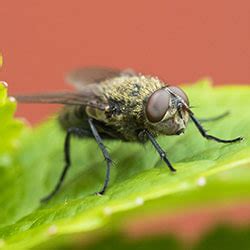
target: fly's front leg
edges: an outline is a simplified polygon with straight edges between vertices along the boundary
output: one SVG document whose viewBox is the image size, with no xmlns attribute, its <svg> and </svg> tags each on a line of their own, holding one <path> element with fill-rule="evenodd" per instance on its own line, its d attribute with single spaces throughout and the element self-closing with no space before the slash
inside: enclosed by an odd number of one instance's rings
<svg viewBox="0 0 250 250">
<path fill-rule="evenodd" d="M 172 172 L 175 172 L 176 170 L 172 165 L 168 159 L 166 154 L 165 152 L 160 146 L 157 142 L 156 140 L 150 132 L 146 130 L 143 131 L 154 147 L 159 154 L 162 160 L 163 159 L 164 161 Z"/>
<path fill-rule="evenodd" d="M 89 132 L 80 128 L 72 127 L 67 130 L 67 132 L 64 145 L 64 149 L 65 165 L 62 172 L 60 177 L 54 189 L 50 194 L 45 197 L 41 199 L 41 202 L 45 202 L 51 199 L 59 190 L 65 178 L 71 164 L 70 153 L 70 142 L 71 136 L 72 134 L 76 135 L 80 137 L 89 136 Z"/>
<path fill-rule="evenodd" d="M 204 122 L 211 122 L 216 121 L 222 119 L 230 114 L 230 112 L 228 111 L 224 112 L 223 114 L 216 116 L 208 118 L 199 118 L 197 119 L 198 121 L 203 123 Z"/>
<path fill-rule="evenodd" d="M 207 134 L 206 130 L 204 129 L 198 120 L 198 118 L 197 120 L 191 112 L 190 114 L 191 120 L 192 120 L 202 136 L 209 140 L 213 140 L 220 143 L 231 143 L 238 142 L 244 139 L 242 138 L 244 137 L 239 137 L 232 139 L 227 140 L 223 139 L 221 139 L 217 137 Z"/>
<path fill-rule="evenodd" d="M 88 120 L 90 127 L 91 130 L 93 135 L 94 136 L 97 143 L 102 152 L 102 153 L 107 164 L 106 167 L 107 165 L 106 171 L 106 175 L 103 187 L 97 194 L 102 195 L 104 194 L 108 186 L 109 181 L 110 177 L 110 169 L 112 162 L 112 161 L 108 152 L 94 124 L 92 119 L 90 117 Z"/>
</svg>

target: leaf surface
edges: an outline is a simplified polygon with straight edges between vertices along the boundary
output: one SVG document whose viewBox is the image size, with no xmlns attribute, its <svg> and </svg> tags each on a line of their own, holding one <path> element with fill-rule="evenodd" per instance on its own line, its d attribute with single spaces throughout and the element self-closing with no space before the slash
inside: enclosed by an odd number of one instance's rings
<svg viewBox="0 0 250 250">
<path fill-rule="evenodd" d="M 143 146 L 131 143 L 113 142 L 106 142 L 112 157 L 116 163 L 112 168 L 110 187 L 105 195 L 101 197 L 93 195 L 102 185 L 105 174 L 105 163 L 96 143 L 89 139 L 84 140 L 72 139 L 72 166 L 62 188 L 58 194 L 46 204 L 41 205 L 38 200 L 52 190 L 58 179 L 63 167 L 63 149 L 64 133 L 53 119 L 32 130 L 24 125 L 22 121 L 12 118 L 16 104 L 8 99 L 5 86 L 0 88 L 0 132 L 1 136 L 0 153 L 0 186 L 1 190 L 0 205 L 0 238 L 6 248 L 22 247 L 26 248 L 34 246 L 51 238 L 55 235 L 69 234 L 79 232 L 88 232 L 113 223 L 113 221 L 122 221 L 133 216 L 133 211 L 143 211 L 147 206 L 152 208 L 155 213 L 162 208 L 171 209 L 182 209 L 194 202 L 198 204 L 206 204 L 215 200 L 249 199 L 250 195 L 250 147 L 249 143 L 250 135 L 250 88 L 246 86 L 230 86 L 214 88 L 209 82 L 203 80 L 192 86 L 184 87 L 191 101 L 195 115 L 202 118 L 218 115 L 226 111 L 230 111 L 230 115 L 221 120 L 204 124 L 210 134 L 227 139 L 242 136 L 246 139 L 240 143 L 227 145 L 205 140 L 191 122 L 184 136 L 158 137 L 159 144 L 165 149 L 170 160 L 178 171 L 174 174 L 169 171 L 150 144 Z"/>
</svg>

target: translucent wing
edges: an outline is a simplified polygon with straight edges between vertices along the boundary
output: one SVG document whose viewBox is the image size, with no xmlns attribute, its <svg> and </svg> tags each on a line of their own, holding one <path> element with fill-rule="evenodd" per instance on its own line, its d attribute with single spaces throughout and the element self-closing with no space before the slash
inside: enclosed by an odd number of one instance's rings
<svg viewBox="0 0 250 250">
<path fill-rule="evenodd" d="M 69 105 L 82 105 L 94 107 L 102 110 L 106 109 L 108 104 L 100 100 L 99 96 L 101 95 L 98 88 L 98 83 L 107 79 L 120 76 L 133 76 L 137 74 L 131 69 L 122 70 L 117 70 L 108 68 L 94 67 L 84 68 L 75 70 L 70 73 L 66 76 L 66 80 L 70 83 L 74 85 L 78 92 L 67 92 L 41 93 L 29 95 L 18 95 L 14 96 L 18 102 L 27 103 L 53 103 Z"/>
<path fill-rule="evenodd" d="M 113 78 L 115 77 L 127 75 L 128 76 L 132 76 L 137 75 L 134 70 L 130 69 L 120 70 L 110 68 L 98 67 L 87 67 L 85 68 L 81 68 L 74 70 L 68 74 L 67 74 L 65 78 L 66 82 L 67 82 L 75 86 L 76 89 L 80 90 L 84 88 L 84 86 L 95 83 L 98 83 L 107 79 Z"/>
<path fill-rule="evenodd" d="M 103 110 L 108 106 L 104 103 L 99 101 L 97 96 L 92 94 L 89 90 L 84 92 L 59 92 L 39 94 L 25 95 L 17 95 L 13 97 L 19 102 L 26 103 L 45 103 L 73 105 L 82 105 L 94 107 Z"/>
</svg>

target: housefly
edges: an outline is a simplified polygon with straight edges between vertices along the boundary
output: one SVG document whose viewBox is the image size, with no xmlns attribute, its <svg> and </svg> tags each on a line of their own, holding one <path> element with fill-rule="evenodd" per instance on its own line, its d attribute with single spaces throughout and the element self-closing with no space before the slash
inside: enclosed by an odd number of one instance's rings
<svg viewBox="0 0 250 250">
<path fill-rule="evenodd" d="M 108 186 L 112 161 L 110 156 L 103 142 L 103 139 L 110 139 L 144 143 L 147 141 L 151 142 L 154 147 L 171 171 L 176 171 L 168 159 L 166 153 L 157 142 L 155 138 L 159 135 L 180 135 L 184 131 L 190 118 L 202 136 L 207 139 L 222 143 L 233 143 L 242 140 L 242 137 L 229 140 L 221 139 L 208 134 L 202 126 L 200 122 L 191 110 L 188 97 L 181 88 L 174 86 L 169 86 L 165 83 L 156 77 L 139 74 L 130 69 L 124 70 L 118 70 L 106 68 L 90 67 L 88 68 L 78 69 L 67 75 L 66 80 L 74 86 L 76 90 L 73 92 L 60 92 L 45 94 L 15 96 L 18 102 L 33 103 L 57 103 L 65 105 L 58 116 L 59 122 L 66 133 L 64 148 L 65 164 L 58 182 L 52 192 L 42 199 L 42 201 L 47 201 L 57 193 L 60 188 L 69 168 L 71 164 L 70 155 L 70 139 L 72 135 L 82 138 L 86 137 L 90 137 L 95 139 L 106 161 L 106 177 L 102 188 L 97 194 L 104 194 Z"/>
</svg>

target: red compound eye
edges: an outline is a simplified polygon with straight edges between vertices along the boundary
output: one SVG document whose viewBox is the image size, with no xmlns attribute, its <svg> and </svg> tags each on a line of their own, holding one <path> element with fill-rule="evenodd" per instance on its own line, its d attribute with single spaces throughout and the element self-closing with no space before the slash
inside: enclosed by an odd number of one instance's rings
<svg viewBox="0 0 250 250">
<path fill-rule="evenodd" d="M 149 97 L 146 107 L 146 114 L 147 118 L 150 122 L 155 123 L 161 121 L 166 113 L 169 107 L 170 97 L 170 93 L 164 89 L 160 89 L 156 91 Z"/>
<path fill-rule="evenodd" d="M 176 95 L 182 98 L 185 103 L 189 106 L 189 100 L 187 96 L 183 90 L 178 87 L 174 86 L 169 87 L 167 88 L 171 90 L 171 92 L 172 92 Z"/>
</svg>

